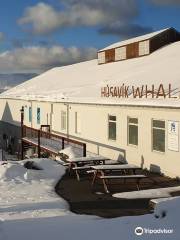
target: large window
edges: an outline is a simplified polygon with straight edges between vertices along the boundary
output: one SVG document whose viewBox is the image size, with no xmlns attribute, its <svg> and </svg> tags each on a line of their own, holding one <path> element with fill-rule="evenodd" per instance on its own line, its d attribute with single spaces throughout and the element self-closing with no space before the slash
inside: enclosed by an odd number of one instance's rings
<svg viewBox="0 0 180 240">
<path fill-rule="evenodd" d="M 165 152 L 165 121 L 159 120 L 153 120 L 152 125 L 152 135 L 153 133 L 152 140 L 152 147 L 154 151 Z"/>
<path fill-rule="evenodd" d="M 149 40 L 145 41 L 139 42 L 139 56 L 141 56 L 149 54 L 149 50 L 150 48 L 149 44 Z"/>
<path fill-rule="evenodd" d="M 111 140 L 116 140 L 116 116 L 109 115 L 108 118 L 108 138 Z"/>
<path fill-rule="evenodd" d="M 80 114 L 77 112 L 75 112 L 75 133 L 80 134 L 81 132 L 81 121 Z"/>
<path fill-rule="evenodd" d="M 138 144 L 138 119 L 136 118 L 130 118 L 129 116 L 128 121 L 128 144 L 137 146 Z"/>
<path fill-rule="evenodd" d="M 67 116 L 66 111 L 61 111 L 61 130 L 66 130 L 67 126 Z"/>
<path fill-rule="evenodd" d="M 40 108 L 37 108 L 37 124 L 40 124 L 41 119 L 39 118 L 41 118 L 40 113 Z"/>
<path fill-rule="evenodd" d="M 29 107 L 29 122 L 32 122 L 32 107 Z"/>
<path fill-rule="evenodd" d="M 104 52 L 99 52 L 98 55 L 98 63 L 101 64 L 105 63 L 105 52 L 103 51 Z"/>
<path fill-rule="evenodd" d="M 115 51 L 115 59 L 116 61 L 121 60 L 127 59 L 126 58 L 126 47 L 124 46 L 125 47 L 116 48 Z"/>
</svg>

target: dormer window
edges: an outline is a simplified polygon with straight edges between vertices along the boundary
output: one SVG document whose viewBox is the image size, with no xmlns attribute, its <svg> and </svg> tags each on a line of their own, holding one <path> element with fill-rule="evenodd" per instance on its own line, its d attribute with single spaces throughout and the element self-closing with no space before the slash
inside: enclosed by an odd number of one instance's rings
<svg viewBox="0 0 180 240">
<path fill-rule="evenodd" d="M 155 32 L 151 33 L 141 36 L 130 39 L 113 44 L 105 48 L 100 50 L 98 53 L 98 64 L 102 64 L 107 63 L 118 61 L 135 58 L 148 55 L 152 53 L 162 47 L 169 44 L 180 40 L 180 33 L 173 28 L 168 28 Z"/>
</svg>

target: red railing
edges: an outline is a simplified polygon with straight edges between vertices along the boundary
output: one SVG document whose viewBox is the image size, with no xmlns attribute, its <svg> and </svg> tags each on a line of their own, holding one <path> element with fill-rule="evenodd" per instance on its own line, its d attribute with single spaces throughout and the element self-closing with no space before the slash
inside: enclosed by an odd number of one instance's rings
<svg viewBox="0 0 180 240">
<path fill-rule="evenodd" d="M 40 155 L 41 141 L 43 139 L 47 139 L 55 141 L 60 142 L 61 146 L 61 149 L 64 149 L 65 147 L 65 145 L 74 145 L 81 146 L 83 151 L 83 156 L 86 156 L 86 144 L 82 142 L 68 138 L 66 137 L 51 133 L 48 131 L 42 131 L 42 127 L 41 129 L 37 129 L 29 127 L 25 125 L 23 125 L 22 128 L 22 138 L 26 138 L 30 140 L 35 139 L 37 140 L 37 145 L 39 146 L 38 155 Z"/>
</svg>

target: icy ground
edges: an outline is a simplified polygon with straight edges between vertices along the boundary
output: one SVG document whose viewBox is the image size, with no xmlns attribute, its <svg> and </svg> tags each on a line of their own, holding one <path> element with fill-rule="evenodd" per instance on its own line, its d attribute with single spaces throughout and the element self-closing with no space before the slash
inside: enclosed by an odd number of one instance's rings
<svg viewBox="0 0 180 240">
<path fill-rule="evenodd" d="M 70 212 L 68 208 L 68 204 L 54 193 L 54 186 L 64 173 L 65 169 L 61 165 L 54 161 L 47 159 L 33 159 L 38 167 L 43 170 L 28 170 L 23 167 L 24 162 L 8 162 L 8 164 L 0 165 L 0 240 L 72 240 L 70 239 L 79 240 L 110 240 L 118 240 L 154 239 L 179 240 L 180 232 L 179 224 L 180 216 L 180 199 L 178 198 L 169 201 L 165 201 L 158 204 L 154 214 L 150 214 L 142 216 L 132 217 L 125 217 L 113 219 L 103 219 L 95 216 L 77 215 Z M 173 230 L 173 233 L 145 233 L 138 237 L 134 232 L 136 227 L 140 227 L 148 229 L 152 231 L 154 229 L 163 231 L 164 229 Z"/>
</svg>

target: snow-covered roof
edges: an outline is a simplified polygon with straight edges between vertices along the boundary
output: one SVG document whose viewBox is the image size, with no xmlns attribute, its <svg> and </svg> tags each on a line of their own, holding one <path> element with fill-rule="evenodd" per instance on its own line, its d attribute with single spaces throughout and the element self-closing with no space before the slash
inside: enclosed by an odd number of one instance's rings
<svg viewBox="0 0 180 240">
<path fill-rule="evenodd" d="M 1 94 L 0 98 L 10 98 L 41 101 L 64 102 L 83 103 L 102 104 L 125 105 L 147 106 L 180 107 L 180 99 L 144 99 L 146 98 L 137 99 L 129 98 L 129 99 L 101 97 L 101 88 L 107 86 L 121 86 L 122 84 L 134 86 L 148 85 L 149 89 L 154 83 L 156 90 L 161 82 L 167 90 L 170 83 L 175 91 L 179 97 L 180 83 L 180 41 L 162 48 L 148 56 L 127 60 L 129 61 L 122 61 L 100 65 L 97 64 L 97 59 L 72 65 L 52 69 L 28 81 Z"/>
<path fill-rule="evenodd" d="M 102 48 L 104 49 L 99 50 L 99 52 L 102 51 L 115 48 L 127 45 L 133 43 L 142 41 L 147 40 L 154 37 L 155 36 L 169 29 L 170 28 L 168 28 L 158 31 L 154 32 L 144 35 L 133 38 L 118 42 L 108 46 L 109 47 Z"/>
</svg>

